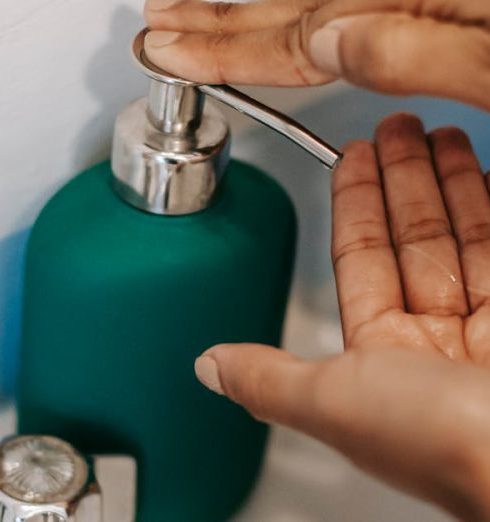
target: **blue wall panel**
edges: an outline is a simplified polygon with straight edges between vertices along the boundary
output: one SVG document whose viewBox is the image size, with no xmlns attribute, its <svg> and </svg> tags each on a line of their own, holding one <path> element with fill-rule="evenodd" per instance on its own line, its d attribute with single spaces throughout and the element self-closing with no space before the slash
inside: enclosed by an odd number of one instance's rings
<svg viewBox="0 0 490 522">
<path fill-rule="evenodd" d="M 12 396 L 17 364 L 17 355 L 20 336 L 20 320 L 22 285 L 23 259 L 29 231 L 23 231 L 0 241 L 0 369 L 1 389 L 4 394 Z"/>
</svg>

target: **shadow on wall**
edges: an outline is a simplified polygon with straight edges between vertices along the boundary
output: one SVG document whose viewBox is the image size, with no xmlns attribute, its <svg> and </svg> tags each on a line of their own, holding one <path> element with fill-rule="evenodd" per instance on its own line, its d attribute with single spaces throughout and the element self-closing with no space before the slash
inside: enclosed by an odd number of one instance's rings
<svg viewBox="0 0 490 522">
<path fill-rule="evenodd" d="M 96 53 L 88 64 L 85 78 L 86 84 L 99 103 L 99 112 L 81 132 L 75 148 L 73 164 L 75 172 L 86 168 L 109 158 L 111 147 L 113 130 L 115 118 L 122 108 L 139 95 L 143 96 L 146 90 L 147 80 L 134 67 L 130 58 L 130 47 L 132 40 L 145 24 L 139 12 L 126 6 L 120 6 L 115 10 L 105 44 Z"/>
<path fill-rule="evenodd" d="M 0 355 L 0 390 L 8 395 L 13 394 L 17 363 L 17 356 L 20 337 L 20 328 L 21 294 L 23 266 L 22 260 L 29 231 L 22 231 L 0 242 Z"/>
<path fill-rule="evenodd" d="M 235 156 L 255 164 L 278 179 L 289 192 L 296 206 L 300 220 L 299 241 L 295 289 L 306 304 L 324 316 L 337 317 L 337 304 L 330 255 L 330 174 L 313 158 L 281 136 L 263 127 L 258 127 L 242 137 L 231 151 Z M 410 111 L 422 117 L 428 129 L 446 125 L 458 125 L 468 132 L 485 170 L 490 169 L 490 149 L 488 145 L 490 134 L 490 114 L 453 102 L 420 97 L 401 98 L 378 95 L 352 87 L 337 89 L 320 101 L 295 114 L 296 119 L 339 148 L 352 139 L 371 139 L 376 125 L 384 116 L 397 111 Z"/>
</svg>

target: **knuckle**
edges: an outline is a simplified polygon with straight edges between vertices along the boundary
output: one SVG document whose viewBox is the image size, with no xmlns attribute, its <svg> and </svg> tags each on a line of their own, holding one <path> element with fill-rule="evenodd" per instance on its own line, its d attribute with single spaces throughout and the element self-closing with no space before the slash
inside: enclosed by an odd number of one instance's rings
<svg viewBox="0 0 490 522">
<path fill-rule="evenodd" d="M 464 246 L 481 243 L 490 239 L 490 223 L 475 222 L 471 224 L 465 229 L 461 231 L 460 243 Z"/>
<path fill-rule="evenodd" d="M 291 70 L 296 84 L 307 86 L 323 83 L 326 79 L 325 73 L 319 71 L 310 58 L 309 49 L 309 28 L 311 13 L 307 12 L 302 14 L 301 18 L 296 22 L 289 25 L 277 31 L 276 36 L 274 40 L 275 50 L 278 56 L 282 55 L 285 62 Z"/>
<path fill-rule="evenodd" d="M 365 235 L 348 242 L 343 241 L 342 239 L 334 240 L 332 246 L 332 260 L 334 267 L 344 258 L 354 253 L 361 251 L 381 249 L 390 248 L 390 245 L 386 237 L 379 234 L 373 235 Z M 365 223 L 360 223 L 359 227 L 365 229 Z"/>
<path fill-rule="evenodd" d="M 343 161 L 335 171 L 332 178 L 335 182 L 334 186 L 341 188 L 347 184 L 347 180 L 352 180 L 361 181 L 367 178 L 372 179 L 377 179 L 377 177 L 365 173 L 371 171 L 371 167 L 376 160 L 374 148 L 372 143 L 366 140 L 357 140 L 347 143 L 343 148 L 343 152 L 344 156 Z"/>
<path fill-rule="evenodd" d="M 374 33 L 369 39 L 365 48 L 365 52 L 364 57 L 361 61 L 361 71 L 369 87 L 379 90 L 394 90 L 398 83 L 398 75 L 394 68 L 394 61 L 387 37 L 385 33 Z"/>
<path fill-rule="evenodd" d="M 213 8 L 214 16 L 216 24 L 216 31 L 219 32 L 225 31 L 236 11 L 237 5 L 232 3 L 224 2 L 218 2 L 213 4 Z"/>
<path fill-rule="evenodd" d="M 228 67 L 226 67 L 226 61 L 227 49 L 233 46 L 235 36 L 231 33 L 226 33 L 222 32 L 214 35 L 209 40 L 209 52 L 213 59 L 212 65 L 213 69 L 213 77 L 216 78 L 216 83 L 227 83 L 228 74 L 227 73 Z"/>
<path fill-rule="evenodd" d="M 306 86 L 310 84 L 310 82 L 307 76 L 303 71 L 305 67 L 305 61 L 302 55 L 303 51 L 299 26 L 295 25 L 290 25 L 283 30 L 276 33 L 276 37 L 274 40 L 276 54 L 284 57 L 284 62 L 288 64 L 288 68 L 290 68 L 294 78 L 295 83 Z"/>
<path fill-rule="evenodd" d="M 337 198 L 343 191 L 358 186 L 367 181 L 372 182 L 380 190 L 379 178 L 371 172 L 369 166 L 376 162 L 375 152 L 372 144 L 366 140 L 357 140 L 347 143 L 343 148 L 344 157 L 343 161 L 333 173 L 331 177 L 331 192 L 333 198 Z M 345 196 L 349 197 L 348 192 Z M 367 184 L 364 188 L 368 188 Z"/>
<path fill-rule="evenodd" d="M 254 376 L 251 381 L 253 383 L 249 388 L 247 392 L 247 408 L 256 420 L 265 421 L 271 420 L 270 415 L 270 404 L 267 398 L 270 393 L 270 389 L 264 384 L 264 380 L 259 377 L 261 376 Z"/>
<path fill-rule="evenodd" d="M 310 56 L 309 44 L 311 33 L 311 21 L 313 16 L 312 12 L 308 11 L 303 13 L 296 26 L 297 40 L 297 45 L 293 48 L 297 50 L 295 58 L 297 65 L 302 71 L 308 85 L 318 84 L 326 80 L 324 73 L 319 72 L 317 67 L 314 64 Z"/>
<path fill-rule="evenodd" d="M 291 10 L 293 14 L 293 19 L 299 19 L 306 13 L 312 13 L 322 6 L 324 0 L 289 0 Z"/>
<path fill-rule="evenodd" d="M 471 29 L 471 37 L 467 44 L 471 46 L 472 54 L 471 56 L 473 61 L 477 64 L 483 67 L 482 71 L 485 75 L 485 79 L 488 79 L 488 74 L 490 71 L 490 34 L 486 31 L 481 31 L 480 28 L 476 27 Z"/>
<path fill-rule="evenodd" d="M 371 32 L 364 42 L 364 47 L 357 55 L 361 58 L 355 66 L 359 67 L 368 87 L 381 91 L 389 91 L 395 93 L 402 93 L 406 91 L 407 76 L 411 73 L 412 62 L 400 56 L 399 49 L 410 49 L 412 45 L 412 35 L 406 29 L 403 24 L 389 24 L 380 22 L 379 30 Z"/>
<path fill-rule="evenodd" d="M 270 380 L 270 378 L 260 365 L 250 364 L 240 379 L 234 381 L 234 395 L 238 400 L 250 413 L 253 417 L 261 421 L 265 421 L 270 420 L 271 403 L 271 389 L 274 389 Z"/>
<path fill-rule="evenodd" d="M 409 245 L 414 243 L 446 237 L 453 239 L 449 225 L 445 219 L 433 218 L 424 218 L 411 221 L 405 224 L 395 236 L 395 243 L 399 246 Z"/>
</svg>

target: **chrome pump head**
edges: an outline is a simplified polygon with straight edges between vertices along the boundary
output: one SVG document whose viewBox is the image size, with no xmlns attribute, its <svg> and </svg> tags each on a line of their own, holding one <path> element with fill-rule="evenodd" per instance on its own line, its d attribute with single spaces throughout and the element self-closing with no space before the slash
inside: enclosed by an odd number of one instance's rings
<svg viewBox="0 0 490 522">
<path fill-rule="evenodd" d="M 212 198 L 229 161 L 229 127 L 220 111 L 205 99 L 207 95 L 247 115 L 282 134 L 307 151 L 332 170 L 341 159 L 341 153 L 295 121 L 227 85 L 213 86 L 200 84 L 175 77 L 158 68 L 147 59 L 144 50 L 144 41 L 147 31 L 143 29 L 134 40 L 132 50 L 135 63 L 150 79 L 150 90 L 148 98 L 139 100 L 130 105 L 117 119 L 114 136 L 112 164 L 116 191 L 124 200 L 142 210 L 161 215 L 177 215 L 188 214 L 202 210 L 211 204 Z"/>
</svg>

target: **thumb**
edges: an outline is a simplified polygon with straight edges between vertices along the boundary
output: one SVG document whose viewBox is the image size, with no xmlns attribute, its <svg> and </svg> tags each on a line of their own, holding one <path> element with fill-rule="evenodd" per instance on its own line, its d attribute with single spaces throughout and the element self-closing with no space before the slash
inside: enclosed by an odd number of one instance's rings
<svg viewBox="0 0 490 522">
<path fill-rule="evenodd" d="M 450 23 L 427 17 L 418 17 L 403 13 L 387 14 L 365 14 L 336 19 L 315 30 L 310 38 L 310 52 L 313 63 L 319 68 L 334 76 L 342 77 L 355 84 L 378 91 L 396 94 L 427 94 L 453 98 L 490 109 L 490 102 L 486 93 L 490 87 L 490 63 L 487 58 L 490 47 L 490 33 L 481 26 Z"/>
<path fill-rule="evenodd" d="M 420 372 L 417 355 L 406 354 L 406 350 L 350 350 L 344 354 L 327 357 L 317 361 L 304 361 L 288 353 L 269 346 L 253 344 L 222 344 L 208 350 L 195 361 L 195 374 L 202 384 L 214 392 L 227 397 L 245 408 L 259 420 L 285 425 L 343 449 L 352 432 L 371 433 L 386 428 L 386 410 L 395 404 L 398 411 L 399 401 L 407 402 L 407 397 L 413 398 L 413 389 L 407 379 L 401 386 L 398 380 L 398 370 L 401 366 L 407 372 L 408 364 L 407 357 L 415 366 L 413 372 L 417 388 Z M 436 356 L 437 363 L 441 357 Z"/>
<path fill-rule="evenodd" d="M 396 486 L 420 497 L 437 503 L 465 520 L 489 520 L 490 504 L 488 497 L 488 436 L 490 429 L 488 372 L 472 365 L 458 364 L 434 354 L 428 354 L 399 349 L 357 349 L 316 362 L 305 362 L 270 347 L 243 344 L 239 345 L 222 345 L 209 350 L 195 361 L 196 374 L 204 385 L 242 405 L 259 419 L 277 422 L 301 431 L 334 447 L 363 469 Z"/>
<path fill-rule="evenodd" d="M 247 344 L 219 345 L 205 352 L 195 363 L 196 377 L 207 387 L 218 394 L 225 395 L 233 401 L 242 405 L 255 417 L 261 420 L 275 422 L 304 429 L 304 419 L 298 419 L 298 413 L 305 410 L 304 406 L 307 396 L 312 369 L 311 365 L 277 349 L 267 346 Z"/>
</svg>

